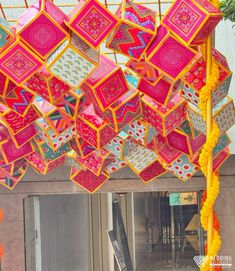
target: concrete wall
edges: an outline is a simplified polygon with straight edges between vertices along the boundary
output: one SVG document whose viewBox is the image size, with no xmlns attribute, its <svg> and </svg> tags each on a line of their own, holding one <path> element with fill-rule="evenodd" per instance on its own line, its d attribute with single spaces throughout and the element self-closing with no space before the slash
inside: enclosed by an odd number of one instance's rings
<svg viewBox="0 0 235 271">
<path fill-rule="evenodd" d="M 5 249 L 5 254 L 2 263 L 2 271 L 25 271 L 24 240 L 23 199 L 31 195 L 60 194 L 70 194 L 85 193 L 82 189 L 68 180 L 68 174 L 63 168 L 53 174 L 43 177 L 30 171 L 26 177 L 12 192 L 3 187 L 0 188 L 0 207 L 3 208 L 5 215 L 4 221 L 0 226 L 0 243 L 2 243 Z M 223 243 L 221 251 L 221 255 L 230 255 L 235 259 L 235 204 L 235 156 L 231 156 L 220 170 L 221 180 L 221 191 L 217 201 L 216 208 L 221 224 L 221 234 Z M 127 171 L 124 171 L 114 175 L 112 179 L 108 181 L 101 187 L 100 192 L 115 192 L 134 191 L 138 192 L 157 191 L 196 191 L 205 189 L 205 179 L 199 175 L 194 177 L 186 183 L 183 183 L 177 179 L 168 175 L 164 176 L 145 185 L 134 175 Z M 233 270 L 235 270 L 235 261 Z"/>
</svg>

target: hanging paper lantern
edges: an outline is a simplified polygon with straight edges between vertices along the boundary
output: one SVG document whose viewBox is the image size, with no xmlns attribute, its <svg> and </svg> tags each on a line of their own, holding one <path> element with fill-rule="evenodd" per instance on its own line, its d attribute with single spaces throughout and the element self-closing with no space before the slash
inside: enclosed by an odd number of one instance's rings
<svg viewBox="0 0 235 271">
<path fill-rule="evenodd" d="M 35 94 L 28 91 L 21 87 L 15 86 L 12 90 L 8 92 L 2 100 L 1 102 L 19 114 L 23 116 L 25 116 L 28 111 L 30 108 L 31 104 L 32 104 L 35 97 Z"/>
<path fill-rule="evenodd" d="M 150 83 L 143 79 L 140 80 L 138 86 L 137 85 L 138 90 L 145 94 L 146 94 L 161 104 L 165 105 L 166 104 L 177 94 L 181 86 L 181 80 L 179 79 L 174 82 L 174 81 L 167 77 L 163 75 L 161 75 L 155 84 L 155 85 L 150 84 Z"/>
<path fill-rule="evenodd" d="M 197 152 L 202 148 L 205 143 L 206 139 L 206 136 L 202 133 L 198 133 L 198 135 L 194 137 L 192 135 L 188 135 L 185 133 L 177 129 L 175 129 L 175 130 L 168 134 L 167 137 L 167 141 L 169 145 L 169 146 L 173 147 L 178 150 L 189 155 L 192 155 Z"/>
<path fill-rule="evenodd" d="M 118 135 L 109 142 L 105 147 L 108 150 L 115 155 L 115 157 L 121 160 L 122 160 L 135 148 L 137 144 L 135 140 L 130 136 L 125 133 L 126 132 L 121 131 Z"/>
<path fill-rule="evenodd" d="M 58 48 L 48 57 L 47 64 L 47 68 L 50 73 L 54 75 L 67 84 L 74 88 L 78 88 L 87 77 L 95 68 L 98 64 L 99 60 L 99 53 L 91 48 L 75 34 L 73 33 L 70 38 L 63 42 L 61 46 Z"/>
<path fill-rule="evenodd" d="M 97 176 L 101 176 L 99 175 L 102 174 L 105 168 L 113 161 L 114 155 L 108 150 L 104 148 L 103 149 L 94 151 L 86 157 L 84 158 L 78 158 L 78 162 L 83 165 L 84 165 L 85 168 L 90 171 Z"/>
<path fill-rule="evenodd" d="M 13 36 L 13 35 L 10 28 L 10 23 L 5 20 L 6 19 L 0 18 L 0 48 L 3 50 L 6 45 L 12 40 Z"/>
<path fill-rule="evenodd" d="M 0 72 L 4 73 L 8 78 L 18 85 L 23 83 L 29 79 L 32 75 L 36 73 L 38 69 L 42 66 L 42 62 L 40 58 L 25 46 L 22 42 L 16 41 L 10 44 L 6 50 L 1 54 L 0 65 Z"/>
<path fill-rule="evenodd" d="M 101 54 L 99 66 L 89 75 L 87 79 L 81 87 L 81 89 L 86 96 L 90 99 L 100 107 L 103 112 L 106 109 L 125 93 L 129 90 L 129 87 L 124 76 L 122 69 L 115 63 L 108 58 Z"/>
<path fill-rule="evenodd" d="M 87 157 L 90 154 L 96 150 L 96 148 L 87 142 L 81 137 L 75 136 L 75 138 L 74 138 L 70 141 L 70 145 L 73 150 L 80 156 L 83 158 Z"/>
<path fill-rule="evenodd" d="M 198 57 L 198 52 L 189 47 L 187 47 L 179 41 L 163 27 L 161 24 L 158 28 L 157 33 L 152 42 L 146 53 L 147 58 L 145 59 L 151 64 L 157 69 L 158 69 L 164 74 L 174 80 L 178 79 L 181 76 L 185 73 L 194 60 Z"/>
<path fill-rule="evenodd" d="M 187 155 L 183 154 L 181 156 L 170 165 L 167 168 L 172 174 L 183 181 L 187 181 L 189 179 L 200 169 L 199 166 L 193 163 L 191 163 Z"/>
<path fill-rule="evenodd" d="M 13 139 L 8 138 L 8 140 L 4 143 L 1 144 L 0 148 L 0 152 L 5 162 L 6 163 L 8 164 L 18 160 L 33 152 L 34 150 L 32 145 L 31 142 L 27 142 L 27 143 L 18 148 L 16 146 L 12 140 Z"/>
<path fill-rule="evenodd" d="M 68 18 L 54 3 L 49 0 L 38 0 L 19 17 L 18 23 L 14 26 L 17 36 L 42 58 L 45 59 L 69 36 L 64 21 Z"/>
<path fill-rule="evenodd" d="M 1 118 L 6 126 L 7 126 L 11 134 L 15 135 L 27 128 L 29 125 L 33 124 L 35 120 L 36 120 L 41 116 L 37 109 L 36 109 L 34 105 L 31 105 L 25 116 L 20 116 L 19 114 L 12 110 L 5 107 L 4 107 L 2 112 L 1 113 Z"/>
<path fill-rule="evenodd" d="M 26 174 L 28 166 L 25 161 L 24 159 L 20 159 L 10 165 L 11 166 L 3 165 L 0 169 L 1 175 L 0 180 L 0 184 L 11 190 L 17 185 L 24 176 Z M 20 165 L 19 163 L 20 161 Z"/>
<path fill-rule="evenodd" d="M 178 0 L 174 2 L 165 15 L 162 23 L 179 39 L 188 45 L 198 45 L 203 43 L 208 37 L 212 32 L 223 16 L 222 12 L 219 10 L 207 0 Z"/>
<path fill-rule="evenodd" d="M 139 144 L 146 146 L 150 143 L 155 135 L 158 134 L 158 133 L 154 127 L 148 122 L 146 122 L 140 119 L 136 119 L 138 120 L 133 121 L 127 125 L 123 128 L 123 131 L 130 136 Z"/>
<path fill-rule="evenodd" d="M 40 153 L 36 151 L 30 154 L 26 156 L 25 155 L 25 160 L 32 166 L 35 171 L 44 175 L 49 173 L 53 171 L 55 169 L 64 164 L 66 156 L 65 154 L 61 156 L 60 156 L 56 159 L 44 159 Z"/>
<path fill-rule="evenodd" d="M 185 74 L 183 81 L 184 82 L 181 93 L 182 97 L 183 97 L 193 104 L 197 106 L 199 105 L 199 97 L 201 89 L 205 86 L 206 80 L 206 63 L 201 56 L 194 64 L 190 70 Z M 221 57 L 219 53 L 216 53 L 216 49 L 213 50 L 215 57 L 215 63 L 218 65 L 220 74 L 219 79 L 215 88 L 212 92 L 212 107 L 219 103 L 224 97 L 228 95 L 228 93 L 232 76 L 232 72 L 229 69 L 227 65 L 227 61 L 222 63 L 220 63 L 219 58 Z"/>
<path fill-rule="evenodd" d="M 171 165 L 172 163 L 182 155 L 182 152 L 178 150 L 173 147 L 169 146 L 167 143 L 167 141 L 165 141 L 165 143 L 160 149 L 156 148 L 156 151 L 159 157 L 160 161 L 161 161 L 167 166 Z"/>
<path fill-rule="evenodd" d="M 131 89 L 115 101 L 115 103 L 110 106 L 104 113 L 110 123 L 110 126 L 117 132 L 118 132 L 125 126 L 130 122 L 134 120 L 142 114 L 142 107 L 139 92 L 136 90 L 131 88 Z"/>
<path fill-rule="evenodd" d="M 176 127 L 186 120 L 186 103 L 184 99 L 182 98 L 177 94 L 166 106 L 162 105 L 154 100 L 150 97 L 146 95 L 145 94 L 142 98 L 143 108 L 143 120 L 144 120 L 150 123 L 155 127 L 158 132 L 165 136 L 175 129 Z"/>
<path fill-rule="evenodd" d="M 24 87 L 29 90 L 39 95 L 46 100 L 53 104 L 54 104 L 63 98 L 64 95 L 70 90 L 71 90 L 71 87 L 48 72 L 47 72 L 44 67 L 42 70 L 38 72 L 27 80 L 24 84 Z"/>
<path fill-rule="evenodd" d="M 215 121 L 219 128 L 221 135 L 227 131 L 235 122 L 235 111 L 234 106 L 233 99 L 227 96 L 218 103 L 213 109 L 213 117 Z M 206 124 L 201 115 L 201 113 L 200 109 L 195 106 L 191 104 L 190 104 L 187 109 L 190 120 L 194 128 L 203 133 L 206 134 Z"/>
<path fill-rule="evenodd" d="M 92 0 L 88 1 L 82 1 L 77 4 L 68 15 L 69 19 L 70 19 L 67 25 L 70 29 L 74 32 L 82 39 L 92 47 L 97 48 L 107 36 L 110 32 L 117 24 L 118 20 L 112 13 L 96 0 Z"/>
<path fill-rule="evenodd" d="M 89 104 L 79 112 L 76 122 L 76 130 L 79 136 L 80 136 L 89 143 L 96 148 L 99 149 L 103 148 L 111 139 L 115 137 L 116 133 L 115 132 L 111 127 L 103 116 L 97 112 L 93 104 Z"/>
<path fill-rule="evenodd" d="M 110 163 L 106 169 L 106 172 L 109 174 L 113 173 L 128 166 L 128 163 L 126 161 L 116 158 L 115 157 L 111 163 Z"/>
<path fill-rule="evenodd" d="M 75 137 L 75 124 L 73 123 L 59 134 L 54 131 L 43 117 L 38 119 L 35 122 L 38 133 L 37 137 L 39 137 L 39 140 L 45 142 L 55 151 L 59 149 L 62 146 L 67 143 L 74 137 Z"/>
<path fill-rule="evenodd" d="M 121 53 L 137 60 L 141 59 L 152 40 L 156 32 L 156 27 L 157 13 L 150 9 L 139 4 L 137 4 L 129 0 L 126 0 L 121 3 L 119 8 L 116 13 L 116 15 L 120 20 L 120 22 L 108 39 L 107 42 L 107 46 L 108 48 Z"/>
<path fill-rule="evenodd" d="M 139 61 L 132 59 L 130 60 L 129 60 L 125 66 L 136 73 L 137 75 L 148 82 L 154 86 L 158 80 L 161 74 L 160 71 L 159 71 L 150 64 L 145 61 L 145 59 L 142 59 Z"/>
<path fill-rule="evenodd" d="M 227 159 L 230 155 L 229 149 L 226 146 L 225 148 L 220 151 L 220 152 L 215 155 L 213 153 L 213 159 L 212 163 L 213 171 L 214 171 L 218 170 Z M 198 155 L 195 155 L 191 161 L 195 164 L 199 166 L 199 153 L 196 154 Z"/>
<path fill-rule="evenodd" d="M 107 173 L 103 173 L 98 176 L 97 176 L 90 171 L 89 170 L 83 171 L 85 170 L 76 170 L 76 168 L 72 168 L 70 177 L 72 181 L 79 185 L 87 191 L 91 193 L 94 193 L 103 183 L 109 179 L 109 175 Z"/>
<path fill-rule="evenodd" d="M 140 145 L 137 145 L 136 148 L 125 157 L 125 161 L 127 161 L 130 168 L 145 182 L 149 181 L 161 175 L 166 172 L 166 171 L 158 160 L 158 158 L 157 154 L 153 151 L 146 148 Z"/>
</svg>

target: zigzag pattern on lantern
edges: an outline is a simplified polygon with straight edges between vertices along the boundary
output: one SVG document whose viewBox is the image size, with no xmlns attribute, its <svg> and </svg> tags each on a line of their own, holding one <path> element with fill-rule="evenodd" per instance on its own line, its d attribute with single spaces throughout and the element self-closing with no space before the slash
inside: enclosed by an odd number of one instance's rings
<svg viewBox="0 0 235 271">
<path fill-rule="evenodd" d="M 152 37 L 152 35 L 146 32 L 126 24 L 122 24 L 119 29 L 115 34 L 115 36 L 114 40 L 119 40 L 120 42 L 121 43 L 113 42 L 109 43 L 109 47 L 113 48 L 114 50 L 121 51 L 135 58 L 139 58 L 139 57 L 141 53 L 146 47 Z"/>
<path fill-rule="evenodd" d="M 126 1 L 125 13 L 124 18 L 137 24 L 138 25 L 151 30 L 154 31 L 155 27 L 155 20 L 156 20 L 155 16 L 155 12 L 154 12 L 149 9 L 132 2 L 133 1 Z"/>
<path fill-rule="evenodd" d="M 219 193 L 220 186 L 219 177 L 217 173 L 213 172 L 213 184 L 209 191 L 209 192 L 201 210 L 200 215 L 201 213 L 201 223 L 204 230 L 208 230 L 208 223 L 209 217 L 213 209 L 214 204 Z M 207 169 L 209 158 L 212 154 L 213 150 L 217 143 L 220 135 L 220 131 L 217 125 L 213 119 L 211 132 L 208 137 L 200 155 L 199 162 L 202 171 L 205 176 L 207 176 Z M 219 78 L 219 69 L 213 58 L 212 65 L 212 71 L 211 76 L 207 79 L 207 83 L 202 89 L 200 93 L 200 101 L 199 106 L 202 112 L 202 115 L 205 121 L 206 120 L 207 108 L 207 101 L 216 85 Z M 220 249 L 221 244 L 221 240 L 218 229 L 214 224 L 213 233 L 213 237 L 211 247 L 207 251 L 207 255 L 209 257 L 205 257 L 200 267 L 200 271 L 210 271 L 210 257 L 215 257 Z"/>
<path fill-rule="evenodd" d="M 130 16 L 134 22 L 135 20 L 135 23 L 143 27 L 145 27 L 151 25 L 154 29 L 155 23 L 154 25 L 154 21 L 148 20 L 144 20 L 146 21 L 142 22 L 141 18 L 136 16 L 136 15 L 132 13 L 133 11 L 130 12 L 126 11 L 125 14 L 126 17 L 127 15 L 130 19 Z"/>
<path fill-rule="evenodd" d="M 23 114 L 27 109 L 32 101 L 34 97 L 35 96 L 31 93 L 19 87 L 18 87 L 10 93 L 6 98 L 5 100 L 9 107 L 10 107 L 14 110 L 20 114 Z"/>
<path fill-rule="evenodd" d="M 116 116 L 116 117 L 119 123 L 120 122 L 124 122 L 125 118 L 126 118 L 130 115 L 133 115 L 133 113 L 135 114 L 139 107 L 139 98 L 137 95 L 133 101 L 133 99 L 129 102 L 124 105 L 121 109 L 121 110 L 116 111 L 118 112 Z"/>
</svg>

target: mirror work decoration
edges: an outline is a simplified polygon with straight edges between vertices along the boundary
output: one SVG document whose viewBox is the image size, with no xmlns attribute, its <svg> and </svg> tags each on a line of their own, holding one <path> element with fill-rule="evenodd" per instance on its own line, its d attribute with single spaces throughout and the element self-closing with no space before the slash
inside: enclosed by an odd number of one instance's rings
<svg viewBox="0 0 235 271">
<path fill-rule="evenodd" d="M 175 0 L 159 24 L 156 11 L 129 0 L 122 1 L 114 15 L 107 8 L 96 0 L 80 1 L 69 14 L 65 14 L 51 0 L 38 0 L 21 15 L 15 25 L 11 25 L 4 19 L 0 18 L 0 121 L 0 184 L 10 189 L 14 188 L 31 166 L 38 174 L 46 174 L 63 165 L 70 167 L 70 179 L 92 194 L 116 171 L 129 166 L 145 184 L 169 171 L 185 182 L 201 169 L 209 183 L 202 201 L 201 222 L 209 237 L 214 236 L 208 244 L 207 255 L 216 255 L 220 247 L 219 222 L 212 209 L 219 190 L 218 169 L 230 155 L 228 147 L 230 140 L 226 132 L 235 122 L 235 113 L 233 100 L 228 95 L 232 75 L 225 57 L 211 45 L 211 34 L 223 16 L 216 1 L 210 2 L 206 0 Z M 105 43 L 108 48 L 129 58 L 125 65 L 118 65 L 99 49 Z M 200 270 L 209 270 L 210 262 L 206 257 Z"/>
</svg>

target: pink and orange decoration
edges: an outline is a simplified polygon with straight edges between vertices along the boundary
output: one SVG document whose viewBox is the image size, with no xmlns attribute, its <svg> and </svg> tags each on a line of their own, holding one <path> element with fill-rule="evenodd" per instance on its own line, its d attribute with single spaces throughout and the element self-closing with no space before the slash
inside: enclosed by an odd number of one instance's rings
<svg viewBox="0 0 235 271">
<path fill-rule="evenodd" d="M 15 25 L 11 25 L 4 19 L 0 20 L 1 37 L 0 72 L 0 164 L 1 176 L 0 183 L 10 189 L 14 188 L 31 166 L 39 174 L 47 174 L 63 164 L 71 168 L 71 180 L 89 192 L 95 192 L 115 171 L 128 166 L 146 183 L 169 171 L 183 181 L 187 180 L 200 170 L 200 153 L 206 141 L 206 123 L 200 105 L 200 95 L 205 87 L 207 78 L 207 60 L 205 55 L 204 44 L 223 16 L 220 10 L 206 0 L 175 0 L 159 24 L 157 12 L 146 7 L 129 0 L 122 1 L 114 15 L 107 8 L 96 0 L 80 1 L 67 15 L 50 0 L 38 0 L 21 15 Z M 232 75 L 225 57 L 213 47 L 212 52 L 214 62 L 219 70 L 219 76 L 212 90 L 213 117 L 220 130 L 219 139 L 213 150 L 213 167 L 216 171 L 229 156 L 228 146 L 231 141 L 225 132 L 235 123 L 235 116 L 233 100 L 227 96 Z M 115 52 L 130 57 L 125 65 L 120 65 L 111 60 L 101 49 L 103 44 Z"/>
<path fill-rule="evenodd" d="M 225 57 L 211 45 L 211 34 L 223 16 L 216 1 L 198 0 L 175 0 L 159 24 L 157 12 L 130 0 L 123 0 L 115 14 L 111 13 L 107 8 L 96 0 L 80 1 L 67 15 L 50 0 L 38 0 L 21 15 L 15 25 L 10 25 L 5 19 L 0 19 L 0 169 L 0 184 L 10 189 L 14 188 L 31 166 L 38 174 L 46 174 L 63 165 L 71 168 L 71 180 L 89 192 L 95 192 L 103 183 L 109 179 L 112 173 L 125 167 L 130 167 L 145 184 L 168 171 L 185 182 L 201 169 L 209 181 L 201 215 L 204 228 L 214 234 L 207 254 L 214 255 L 218 251 L 220 243 L 218 229 L 208 225 L 209 218 L 213 213 L 213 205 L 219 189 L 218 169 L 229 156 L 229 148 L 230 140 L 226 132 L 235 122 L 235 113 L 233 100 L 228 95 L 232 75 Z M 104 44 L 111 50 L 129 58 L 125 65 L 120 65 L 111 60 L 101 49 Z M 208 270 L 208 262 L 201 270 Z"/>
</svg>

